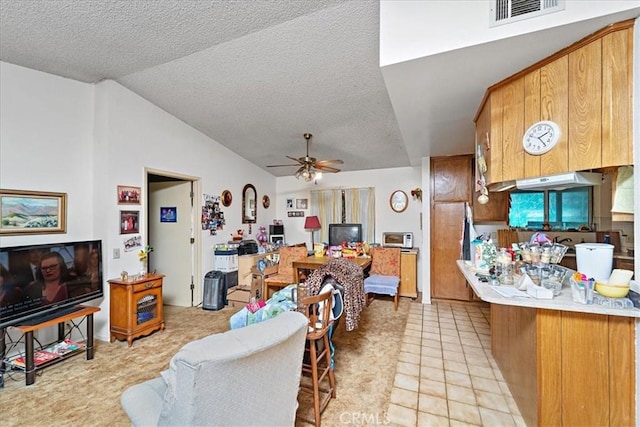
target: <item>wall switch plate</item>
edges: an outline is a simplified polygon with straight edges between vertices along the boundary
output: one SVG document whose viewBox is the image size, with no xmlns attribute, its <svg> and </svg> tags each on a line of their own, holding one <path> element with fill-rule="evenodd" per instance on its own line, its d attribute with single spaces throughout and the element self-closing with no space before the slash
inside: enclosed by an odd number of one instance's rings
<svg viewBox="0 0 640 427">
<path fill-rule="evenodd" d="M 118 248 L 114 249 L 113 250 L 113 259 L 119 259 L 120 257 L 120 249 Z"/>
</svg>

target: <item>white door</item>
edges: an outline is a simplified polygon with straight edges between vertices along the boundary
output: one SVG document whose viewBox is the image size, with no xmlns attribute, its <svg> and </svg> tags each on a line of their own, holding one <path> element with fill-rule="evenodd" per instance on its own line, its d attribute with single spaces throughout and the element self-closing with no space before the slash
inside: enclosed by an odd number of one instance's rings
<svg viewBox="0 0 640 427">
<path fill-rule="evenodd" d="M 168 182 L 148 182 L 149 198 L 148 209 L 149 243 L 154 249 L 149 258 L 149 270 L 165 275 L 163 283 L 163 302 L 168 305 L 185 306 L 191 306 L 192 260 L 192 245 L 190 241 L 192 233 L 191 181 L 172 181 Z M 165 209 L 164 222 L 161 218 L 163 207 Z M 174 213 L 166 208 L 175 209 Z"/>
</svg>

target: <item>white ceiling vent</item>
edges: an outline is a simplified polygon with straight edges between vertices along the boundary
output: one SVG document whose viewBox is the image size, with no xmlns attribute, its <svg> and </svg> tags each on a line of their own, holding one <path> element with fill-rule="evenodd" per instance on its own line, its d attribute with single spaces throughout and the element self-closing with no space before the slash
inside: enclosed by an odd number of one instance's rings
<svg viewBox="0 0 640 427">
<path fill-rule="evenodd" d="M 540 16 L 546 14 L 560 11 L 565 9 L 565 0 L 492 0 L 490 14 L 490 27 L 495 26 Z"/>
</svg>

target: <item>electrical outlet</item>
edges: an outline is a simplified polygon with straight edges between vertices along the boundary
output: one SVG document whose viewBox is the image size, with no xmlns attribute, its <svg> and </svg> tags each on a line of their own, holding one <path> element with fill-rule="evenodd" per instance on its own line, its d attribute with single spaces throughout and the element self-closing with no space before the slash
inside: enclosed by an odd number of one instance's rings
<svg viewBox="0 0 640 427">
<path fill-rule="evenodd" d="M 492 231 L 491 234 L 491 240 L 495 243 L 497 243 L 497 233 L 496 231 Z"/>
<path fill-rule="evenodd" d="M 113 250 L 113 259 L 119 259 L 120 257 L 120 249 L 118 248 L 114 249 Z"/>
</svg>

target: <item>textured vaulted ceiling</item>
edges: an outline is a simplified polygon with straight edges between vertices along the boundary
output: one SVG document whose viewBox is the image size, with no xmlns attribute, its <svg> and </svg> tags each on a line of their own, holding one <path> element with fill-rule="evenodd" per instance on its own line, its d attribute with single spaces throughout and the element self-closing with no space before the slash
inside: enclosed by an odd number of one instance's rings
<svg viewBox="0 0 640 427">
<path fill-rule="evenodd" d="M 386 67 L 383 73 L 379 65 L 380 6 L 378 1 L 314 0 L 227 1 L 147 0 L 66 0 L 48 1 L 0 0 L 0 60 L 89 83 L 111 78 L 259 166 L 289 163 L 285 156 L 302 157 L 305 153 L 304 132 L 313 133 L 309 154 L 320 159 L 344 159 L 343 171 L 418 165 L 422 156 L 471 153 L 473 145 L 473 115 L 487 86 L 586 35 L 619 18 L 611 17 L 456 51 Z M 266 169 L 277 176 L 292 175 L 296 167 Z M 469 63 L 480 64 L 470 74 Z"/>
</svg>

